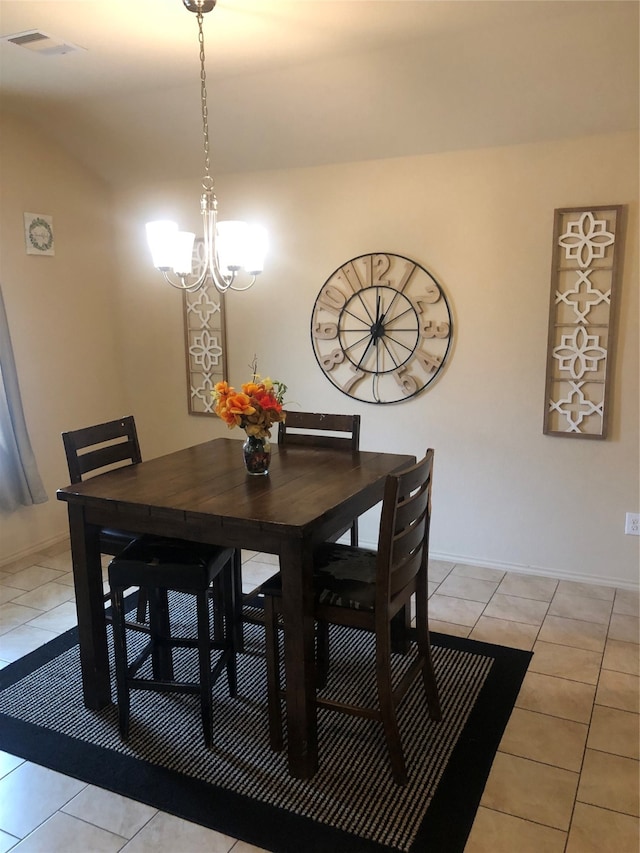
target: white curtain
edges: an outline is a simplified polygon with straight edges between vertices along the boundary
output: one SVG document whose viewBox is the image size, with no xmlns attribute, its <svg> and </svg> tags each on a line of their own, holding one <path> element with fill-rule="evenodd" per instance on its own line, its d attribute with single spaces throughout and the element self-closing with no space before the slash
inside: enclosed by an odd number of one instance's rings
<svg viewBox="0 0 640 853">
<path fill-rule="evenodd" d="M 0 510 L 10 513 L 19 507 L 45 502 L 47 498 L 37 467 L 25 423 L 7 317 L 1 287 L 0 289 Z"/>
</svg>

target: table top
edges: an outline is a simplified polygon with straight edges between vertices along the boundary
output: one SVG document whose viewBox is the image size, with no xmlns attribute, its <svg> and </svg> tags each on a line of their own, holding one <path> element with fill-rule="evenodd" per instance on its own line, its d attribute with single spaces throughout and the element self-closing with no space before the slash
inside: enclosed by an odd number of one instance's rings
<svg viewBox="0 0 640 853">
<path fill-rule="evenodd" d="M 121 523 L 127 529 L 134 529 L 133 517 L 155 520 L 154 526 L 140 525 L 140 531 L 155 529 L 161 519 L 213 526 L 228 526 L 234 523 L 259 527 L 264 534 L 300 535 L 323 528 L 330 528 L 344 512 L 352 518 L 382 500 L 385 477 L 415 462 L 415 457 L 407 455 L 321 448 L 273 446 L 270 473 L 266 476 L 251 476 L 246 473 L 242 456 L 242 442 L 231 439 L 215 439 L 161 457 L 108 472 L 58 490 L 57 498 L 72 504 L 81 504 L 89 514 L 100 513 L 94 523 Z"/>
</svg>

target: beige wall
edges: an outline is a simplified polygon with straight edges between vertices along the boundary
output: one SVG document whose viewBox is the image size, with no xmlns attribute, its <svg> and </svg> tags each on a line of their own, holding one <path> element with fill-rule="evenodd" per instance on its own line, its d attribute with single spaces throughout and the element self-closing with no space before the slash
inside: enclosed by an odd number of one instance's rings
<svg viewBox="0 0 640 853">
<path fill-rule="evenodd" d="M 431 552 L 436 557 L 624 585 L 638 584 L 638 538 L 623 535 L 625 512 L 640 510 L 638 439 L 638 137 L 634 133 L 542 144 L 325 167 L 220 177 L 217 182 L 222 217 L 260 218 L 272 237 L 267 269 L 251 292 L 230 294 L 227 304 L 230 380 L 245 382 L 254 352 L 263 371 L 288 383 L 288 400 L 304 409 L 361 413 L 363 421 L 362 447 L 420 454 L 429 445 L 437 451 Z M 66 518 L 53 493 L 66 480 L 59 431 L 132 411 L 136 415 L 144 456 L 149 457 L 227 433 L 218 420 L 187 415 L 181 296 L 164 284 L 150 265 L 144 239 L 144 221 L 168 212 L 198 232 L 199 180 L 115 192 L 116 260 L 109 267 L 108 194 L 102 185 L 17 125 L 4 145 L 12 157 L 11 179 L 3 178 L 3 281 L 32 439 L 52 501 L 0 519 L 0 562 L 64 530 Z M 445 373 L 427 392 L 404 404 L 376 407 L 353 401 L 335 389 L 320 372 L 310 347 L 309 322 L 314 299 L 325 279 L 345 260 L 372 250 L 405 254 L 429 269 L 443 285 L 454 311 L 457 338 Z M 629 215 L 610 440 L 602 441 L 565 440 L 541 435 L 553 211 L 563 205 L 628 203 Z M 54 214 L 57 242 L 55 259 L 25 257 L 21 232 L 22 210 Z M 375 542 L 374 513 L 362 525 L 362 539 Z M 123 371 L 108 367 L 121 350 Z"/>
<path fill-rule="evenodd" d="M 252 355 L 257 352 L 261 371 L 284 380 L 289 385 L 288 399 L 304 409 L 361 413 L 363 448 L 420 453 L 432 445 L 436 452 L 432 553 L 449 559 L 618 583 L 637 583 L 639 539 L 624 535 L 624 513 L 639 510 L 638 407 L 638 137 L 628 134 L 551 143 L 219 178 L 218 182 L 221 217 L 261 218 L 269 229 L 272 245 L 265 273 L 250 292 L 230 294 L 227 304 L 230 375 L 232 383 L 247 381 Z M 427 267 L 445 288 L 455 315 L 456 343 L 444 375 L 421 396 L 396 406 L 358 404 L 335 389 L 319 371 L 310 345 L 309 324 L 314 299 L 326 278 L 346 259 L 375 250 L 407 255 Z M 610 440 L 573 440 L 543 436 L 542 429 L 553 213 L 558 206 L 626 203 L 630 207 Z M 119 194 L 120 297 L 127 366 L 127 394 L 136 404 L 146 453 L 157 454 L 226 433 L 221 422 L 186 415 L 181 299 L 150 267 L 142 229 L 146 220 L 168 212 L 198 232 L 198 181 L 148 188 L 138 187 Z M 364 540 L 376 541 L 374 518 L 362 526 Z"/>
<path fill-rule="evenodd" d="M 61 536 L 66 526 L 66 506 L 55 499 L 55 490 L 69 481 L 60 435 L 62 431 L 124 414 L 124 392 L 114 316 L 115 269 L 112 254 L 113 237 L 112 210 L 108 188 L 28 124 L 3 113 L 0 143 L 0 231 L 1 235 L 0 276 L 10 327 L 25 413 L 31 440 L 49 500 L 45 503 L 6 515 L 0 512 L 0 563 Z M 55 257 L 26 255 L 25 251 L 23 212 L 52 214 L 55 237 Z"/>
</svg>

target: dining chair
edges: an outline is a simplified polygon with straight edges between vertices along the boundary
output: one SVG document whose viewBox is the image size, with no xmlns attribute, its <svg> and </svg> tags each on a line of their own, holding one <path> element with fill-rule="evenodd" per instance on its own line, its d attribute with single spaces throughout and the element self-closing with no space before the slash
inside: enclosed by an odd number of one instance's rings
<svg viewBox="0 0 640 853">
<path fill-rule="evenodd" d="M 109 581 L 112 593 L 114 649 L 119 727 L 122 740 L 129 740 L 131 689 L 166 693 L 186 693 L 199 695 L 205 746 L 211 747 L 213 740 L 212 688 L 222 671 L 226 669 L 230 696 L 235 696 L 237 691 L 234 564 L 236 549 L 215 547 L 178 540 L 143 536 L 128 545 L 109 565 Z M 139 586 L 147 590 L 149 597 L 149 639 L 141 650 L 134 649 L 133 661 L 129 661 L 124 599 L 124 591 L 131 586 Z M 169 591 L 195 596 L 197 629 L 197 638 L 172 635 L 169 602 Z M 175 648 L 197 649 L 198 665 L 198 679 L 189 678 L 182 658 L 177 678 L 174 669 L 173 652 Z M 224 618 L 222 635 L 212 639 L 209 610 L 212 589 L 215 603 L 223 609 Z M 212 669 L 211 651 L 221 651 Z M 153 666 L 139 672 L 150 657 Z"/>
<path fill-rule="evenodd" d="M 428 557 L 432 476 L 434 452 L 430 448 L 423 459 L 399 473 L 387 477 L 380 521 L 377 551 L 331 542 L 320 545 L 314 556 L 314 617 L 321 631 L 327 631 L 330 624 L 373 632 L 375 636 L 375 656 L 374 663 L 377 702 L 374 708 L 332 700 L 326 693 L 316 695 L 316 706 L 380 721 L 383 725 L 394 781 L 400 785 L 406 784 L 408 778 L 397 719 L 397 708 L 418 676 L 421 676 L 430 716 L 435 720 L 441 720 L 441 708 L 431 653 L 428 626 Z M 279 751 L 283 745 L 281 700 L 285 694 L 280 685 L 280 645 L 278 628 L 282 618 L 280 578 L 276 575 L 264 585 L 269 725 L 271 747 Z M 392 620 L 403 608 L 408 610 L 415 595 L 415 652 L 401 678 L 395 683 L 392 677 Z M 328 658 L 316 662 L 317 667 L 329 667 Z M 322 673 L 317 680 L 321 685 L 326 680 Z"/>
<path fill-rule="evenodd" d="M 122 418 L 62 433 L 62 438 L 66 456 L 71 484 L 81 483 L 87 474 L 95 475 L 109 469 L 141 463 L 142 457 L 134 417 L 127 416 Z M 129 532 L 110 527 L 101 529 L 99 535 L 100 553 L 115 557 L 137 537 Z M 145 592 L 141 588 L 139 595 L 136 619 L 138 623 L 145 623 L 147 600 Z M 111 601 L 111 593 L 105 593 L 104 601 Z"/>
<path fill-rule="evenodd" d="M 286 419 L 278 424 L 278 433 L 277 442 L 280 447 L 298 446 L 307 447 L 325 447 L 354 452 L 359 450 L 360 428 L 360 415 L 355 415 L 286 411 Z M 240 588 L 239 594 L 243 603 L 242 608 L 242 621 L 260 625 L 264 624 L 264 615 L 262 606 L 261 586 L 257 584 L 255 588 L 243 595 Z M 351 545 L 358 546 L 358 522 L 357 517 L 346 527 L 334 535 L 336 540 L 349 532 Z"/>
<path fill-rule="evenodd" d="M 62 433 L 63 443 L 72 485 L 81 482 L 87 474 L 95 475 L 111 469 L 143 462 L 134 416 L 127 416 L 122 418 Z M 109 527 L 101 529 L 99 535 L 100 553 L 116 557 L 138 537 L 130 532 Z M 128 626 L 147 632 L 146 617 L 148 599 L 145 587 L 139 588 L 135 622 L 129 622 Z M 214 625 L 218 641 L 222 636 L 222 612 L 214 595 Z M 234 553 L 233 574 L 236 588 L 240 587 L 241 555 L 239 549 Z M 235 629 L 241 641 L 241 600 L 235 595 L 237 611 L 235 621 Z M 111 602 L 111 592 L 104 594 L 104 602 Z M 106 615 L 107 622 L 112 618 Z"/>
<path fill-rule="evenodd" d="M 287 411 L 285 420 L 278 424 L 278 445 L 284 447 L 290 446 L 321 447 L 349 450 L 354 452 L 359 450 L 360 428 L 360 415 L 318 413 Z M 349 530 L 351 545 L 358 546 L 358 521 L 356 517 L 349 526 L 335 536 L 339 538 Z"/>
</svg>

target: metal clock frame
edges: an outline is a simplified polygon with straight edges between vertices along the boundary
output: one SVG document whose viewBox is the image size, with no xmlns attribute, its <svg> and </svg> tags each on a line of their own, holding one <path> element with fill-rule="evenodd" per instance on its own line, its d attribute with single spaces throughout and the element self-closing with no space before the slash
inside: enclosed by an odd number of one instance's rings
<svg viewBox="0 0 640 853">
<path fill-rule="evenodd" d="M 450 307 L 443 290 L 432 274 L 414 260 L 392 253 L 370 253 L 355 257 L 338 267 L 325 282 L 316 299 L 311 318 L 311 339 L 315 357 L 326 376 L 340 391 L 355 399 L 376 404 L 392 404 L 414 397 L 430 385 L 441 372 L 449 353 L 453 337 L 453 321 Z M 362 393 L 368 377 L 371 377 L 370 392 Z M 398 392 L 391 395 L 389 388 Z"/>
</svg>

